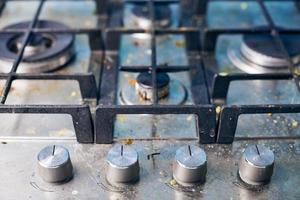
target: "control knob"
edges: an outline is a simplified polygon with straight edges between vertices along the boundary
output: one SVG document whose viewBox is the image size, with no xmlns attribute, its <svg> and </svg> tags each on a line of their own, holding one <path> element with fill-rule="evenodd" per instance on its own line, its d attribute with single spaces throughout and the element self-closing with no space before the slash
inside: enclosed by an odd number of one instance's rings
<svg viewBox="0 0 300 200">
<path fill-rule="evenodd" d="M 206 154 L 203 149 L 193 145 L 187 145 L 180 148 L 176 151 L 175 159 L 173 163 L 173 177 L 179 184 L 188 186 L 197 183 L 204 183 L 206 178 L 207 168 L 207 161 Z"/>
<path fill-rule="evenodd" d="M 108 170 L 107 173 L 107 180 L 112 184 L 119 184 L 132 183 L 138 180 L 139 176 L 139 168 L 138 155 L 136 151 L 131 147 L 126 145 L 115 145 L 115 146 L 111 148 L 107 155 Z"/>
<path fill-rule="evenodd" d="M 69 180 L 73 177 L 73 168 L 68 150 L 65 147 L 57 145 L 52 145 L 44 148 L 40 151 L 37 157 L 38 161 L 38 173 L 40 176 L 44 181 L 53 183 L 62 182 Z"/>
<path fill-rule="evenodd" d="M 253 185 L 261 185 L 265 184 L 269 182 L 273 173 L 274 164 L 274 160 L 275 160 L 274 154 L 271 150 L 266 147 L 262 145 L 253 145 L 248 147 L 247 147 L 244 152 L 239 164 L 239 170 L 238 172 L 241 179 L 243 181 L 248 184 Z"/>
</svg>

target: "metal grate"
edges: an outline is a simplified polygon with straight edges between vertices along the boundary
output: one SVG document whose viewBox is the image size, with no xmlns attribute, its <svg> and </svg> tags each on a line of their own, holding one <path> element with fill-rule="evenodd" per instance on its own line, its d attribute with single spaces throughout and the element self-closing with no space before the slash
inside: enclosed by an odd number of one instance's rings
<svg viewBox="0 0 300 200">
<path fill-rule="evenodd" d="M 231 29 L 216 29 L 210 28 L 204 23 L 199 26 L 196 24 L 183 24 L 178 28 L 174 29 L 170 28 L 163 29 L 152 26 L 149 30 L 121 28 L 120 22 L 115 18 L 110 22 L 111 26 L 106 29 L 106 50 L 111 51 L 118 51 L 119 42 L 122 34 L 131 33 L 147 33 L 151 34 L 151 66 L 119 66 L 115 57 L 113 66 L 109 69 L 103 68 L 101 79 L 100 95 L 99 104 L 96 115 L 96 143 L 111 143 L 113 140 L 113 128 L 114 116 L 118 114 L 160 114 L 175 113 L 171 109 L 176 109 L 176 114 L 186 114 L 188 110 L 194 113 L 206 113 L 204 117 L 208 127 L 202 127 L 203 123 L 198 123 L 198 135 L 201 143 L 210 143 L 214 142 L 223 143 L 229 143 L 233 142 L 239 114 L 264 113 L 299 113 L 299 105 L 252 105 L 226 106 L 226 99 L 229 86 L 232 81 L 239 80 L 285 80 L 294 79 L 299 90 L 299 78 L 296 72 L 296 68 L 292 62 L 280 38 L 280 34 L 299 34 L 300 30 L 290 29 L 281 29 L 275 26 L 262 0 L 252 0 L 258 3 L 268 23 L 268 27 L 258 27 Z M 263 74 L 230 74 L 226 75 L 210 73 L 207 69 L 212 65 L 216 65 L 214 58 L 212 60 L 210 55 L 214 52 L 218 36 L 225 33 L 232 34 L 271 34 L 280 48 L 285 59 L 289 61 L 289 73 Z M 112 97 L 107 95 L 113 88 L 116 92 L 117 72 L 122 71 L 134 72 L 151 71 L 152 77 L 152 85 L 156 85 L 156 76 L 157 72 L 176 72 L 182 70 L 195 70 L 199 73 L 191 73 L 192 85 L 192 90 L 195 106 L 191 106 L 186 111 L 185 106 L 179 106 L 173 107 L 158 105 L 157 99 L 157 90 L 154 86 L 154 95 L 151 106 L 123 106 L 115 105 L 115 100 L 116 94 Z M 194 66 L 159 66 L 156 62 L 156 53 L 155 38 L 157 34 L 167 34 L 169 33 L 177 33 L 185 35 L 187 43 L 187 52 L 193 51 L 200 55 L 201 59 L 196 62 Z M 189 5 L 194 5 L 194 14 L 203 19 L 205 17 L 208 1 L 194 1 Z M 151 0 L 141 2 L 147 2 L 150 13 L 150 18 L 153 25 L 155 20 L 154 5 L 161 3 L 171 3 L 168 1 L 157 1 Z M 184 9 L 186 1 L 176 1 L 182 5 L 182 18 L 189 17 L 184 15 L 186 13 Z M 204 101 L 197 99 L 199 93 L 207 95 L 208 99 Z M 215 117 L 215 105 L 221 106 L 221 113 Z M 140 3 L 141 1 L 130 0 L 125 2 Z M 216 134 L 213 126 L 217 123 Z M 110 8 L 110 14 L 113 13 L 113 8 Z M 293 1 L 297 5 L 298 1 Z M 219 118 L 216 123 L 215 118 Z M 189 20 L 180 20 L 183 22 Z M 109 3 L 106 1 L 108 7 Z"/>
<path fill-rule="evenodd" d="M 226 99 L 230 82 L 238 80 L 288 80 L 293 79 L 299 89 L 300 78 L 294 65 L 280 37 L 281 34 L 300 35 L 300 30 L 294 29 L 285 29 L 275 26 L 262 0 L 250 0 L 258 3 L 264 16 L 268 23 L 268 27 L 259 27 L 228 29 L 209 28 L 205 23 L 200 24 L 193 19 L 196 15 L 202 23 L 205 17 L 209 0 L 198 1 L 176 0 L 125 0 L 131 3 L 147 3 L 150 11 L 150 18 L 153 25 L 155 19 L 154 7 L 158 4 L 179 3 L 182 10 L 181 23 L 178 28 L 160 28 L 153 26 L 148 30 L 140 29 L 130 29 L 122 27 L 121 19 L 122 12 L 116 14 L 116 10 L 122 10 L 123 1 L 113 0 L 95 0 L 96 6 L 96 13 L 99 19 L 99 28 L 48 29 L 36 27 L 45 0 L 39 0 L 39 5 L 28 28 L 17 30 L 0 30 L 0 34 L 22 33 L 24 36 L 21 49 L 9 73 L 0 73 L 0 78 L 6 81 L 1 97 L 0 113 L 55 113 L 70 114 L 73 119 L 77 140 L 83 143 L 90 143 L 94 141 L 93 122 L 89 106 L 83 105 L 6 105 L 5 103 L 13 81 L 19 79 L 34 80 L 75 80 L 79 82 L 80 90 L 84 99 L 99 99 L 99 104 L 96 111 L 95 122 L 95 137 L 97 143 L 113 143 L 113 129 L 114 117 L 119 114 L 195 114 L 198 118 L 197 131 L 200 143 L 231 143 L 234 137 L 239 115 L 255 113 L 299 113 L 299 105 L 292 104 L 286 105 L 236 105 L 232 106 L 226 105 Z M 49 73 L 45 74 L 18 74 L 17 70 L 23 58 L 24 51 L 34 33 L 63 33 L 84 34 L 88 35 L 90 47 L 93 52 L 117 52 L 119 48 L 121 35 L 129 33 L 149 33 L 151 38 L 151 66 L 119 66 L 118 59 L 114 56 L 110 67 L 104 62 L 101 69 L 99 91 L 97 89 L 95 77 L 93 73 L 63 75 Z M 207 69 L 212 65 L 216 65 L 215 60 L 210 56 L 215 50 L 217 38 L 224 33 L 233 34 L 270 34 L 275 40 L 285 59 L 289 61 L 289 73 L 263 74 L 230 74 L 226 75 L 210 73 Z M 148 106 L 137 105 L 129 106 L 116 105 L 117 79 L 119 71 L 134 72 L 141 72 L 150 71 L 152 75 L 152 83 L 154 87 L 153 104 Z M 192 94 L 195 105 L 188 105 L 168 106 L 158 104 L 156 75 L 160 72 L 177 72 L 185 71 L 190 72 Z M 194 56 L 189 56 L 189 66 L 157 65 L 156 36 L 164 34 L 180 34 L 185 36 L 187 53 Z M 17 0 L 7 0 L 0 3 L 0 13 L 5 9 L 5 2 Z M 215 113 L 215 104 L 222 107 L 220 114 Z M 295 2 L 299 9 L 299 0 L 284 0 Z M 226 0 L 230 2 L 239 0 Z M 93 59 L 99 55 L 97 53 Z M 113 96 L 110 95 L 113 90 Z"/>
<path fill-rule="evenodd" d="M 113 66 L 108 68 L 105 65 L 102 70 L 99 105 L 96 112 L 95 129 L 96 127 L 96 143 L 113 143 L 113 131 L 114 117 L 119 114 L 151 114 L 155 115 L 166 114 L 193 114 L 197 116 L 197 133 L 200 143 L 215 143 L 215 127 L 216 125 L 214 105 L 209 104 L 209 97 L 204 75 L 204 70 L 201 66 L 198 58 L 193 58 L 189 60 L 189 66 L 183 66 L 157 65 L 156 36 L 160 34 L 180 34 L 185 36 L 186 40 L 186 49 L 188 53 L 198 54 L 200 49 L 200 31 L 198 28 L 188 27 L 183 29 L 179 28 L 169 29 L 165 29 L 159 28 L 154 25 L 155 17 L 154 7 L 158 4 L 166 4 L 175 2 L 179 3 L 179 1 L 127 1 L 125 2 L 136 3 L 146 2 L 150 13 L 149 18 L 153 24 L 149 30 L 140 29 L 118 28 L 123 24 L 116 22 L 111 22 L 114 26 L 106 29 L 106 51 L 118 51 L 120 40 L 122 34 L 145 33 L 150 34 L 151 40 L 151 66 L 118 66 L 117 58 L 114 56 Z M 130 106 L 119 105 L 115 105 L 116 97 L 116 92 L 113 97 L 108 95 L 112 90 L 117 91 L 117 76 L 119 71 L 134 72 L 151 72 L 152 78 L 153 92 L 152 105 L 134 105 Z M 193 99 L 196 105 L 161 105 L 158 103 L 157 84 L 156 77 L 158 72 L 179 72 L 182 71 L 189 71 L 191 76 Z M 190 26 L 183 23 L 183 26 Z M 181 16 L 184 18 L 189 16 Z"/>
<path fill-rule="evenodd" d="M 288 62 L 289 73 L 263 74 L 229 74 L 225 75 L 219 74 L 211 74 L 207 73 L 208 82 L 212 92 L 211 96 L 212 102 L 223 107 L 222 108 L 219 118 L 217 132 L 218 130 L 217 143 L 231 143 L 233 142 L 239 115 L 244 114 L 267 113 L 299 113 L 299 105 L 295 104 L 283 105 L 243 105 L 223 106 L 226 102 L 226 99 L 230 83 L 233 81 L 254 80 L 288 80 L 292 79 L 294 80 L 299 92 L 300 92 L 300 79 L 295 65 L 293 64 L 292 59 L 288 53 L 280 37 L 281 34 L 288 34 L 293 35 L 300 34 L 300 29 L 284 29 L 276 26 L 273 21 L 265 5 L 263 0 L 253 0 L 253 2 L 257 2 L 268 24 L 266 27 L 256 27 L 232 29 L 210 29 L 205 24 L 202 33 L 202 56 L 204 65 L 211 64 L 214 62 L 207 56 L 205 56 L 214 51 L 216 46 L 216 42 L 219 35 L 224 34 L 269 34 L 273 37 L 283 56 Z M 298 5 L 299 5 L 299 1 L 291 1 Z"/>
<path fill-rule="evenodd" d="M 40 14 L 46 0 L 39 0 L 39 5 L 29 26 L 24 29 L 9 29 L 1 30 L 0 34 L 15 34 L 17 33 L 24 34 L 21 49 L 18 54 L 9 73 L 0 73 L 0 79 L 6 80 L 1 96 L 1 101 L 0 112 L 3 113 L 52 113 L 67 114 L 71 115 L 73 120 L 77 141 L 83 143 L 93 143 L 94 139 L 94 134 L 92 116 L 88 105 L 5 105 L 5 103 L 13 81 L 18 79 L 33 80 L 76 80 L 79 84 L 80 89 L 83 99 L 89 100 L 90 99 L 97 99 L 97 88 L 94 74 L 91 72 L 79 74 L 69 74 L 61 75 L 63 74 L 41 73 L 42 74 L 17 73 L 17 69 L 22 61 L 25 48 L 31 40 L 34 33 L 63 33 L 84 34 L 88 35 L 91 50 L 95 52 L 99 52 L 103 50 L 102 30 L 100 28 L 88 29 L 90 28 L 68 29 L 42 28 L 36 27 Z M 1 13 L 5 9 L 5 5 L 9 0 L 1 2 L 0 9 Z M 100 11 L 100 1 L 97 1 L 97 12 Z M 95 53 L 94 57 L 101 55 Z M 96 59 L 95 57 L 90 59 Z"/>
</svg>

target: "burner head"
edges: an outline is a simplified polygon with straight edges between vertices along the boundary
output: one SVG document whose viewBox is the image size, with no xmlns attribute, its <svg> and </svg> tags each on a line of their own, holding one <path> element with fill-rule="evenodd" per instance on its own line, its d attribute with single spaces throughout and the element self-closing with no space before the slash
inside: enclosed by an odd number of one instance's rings
<svg viewBox="0 0 300 200">
<path fill-rule="evenodd" d="M 139 74 L 132 73 L 128 73 L 125 79 L 121 79 L 121 86 L 119 95 L 120 99 L 119 98 L 119 103 L 123 105 L 152 105 L 153 90 L 152 81 L 152 74 L 148 72 L 144 72 Z M 182 104 L 186 101 L 187 95 L 187 91 L 184 85 L 179 81 L 175 79 L 170 78 L 168 74 L 164 73 L 158 73 L 156 78 L 157 82 L 157 90 L 158 94 L 159 104 L 166 105 L 178 105 Z"/>
<path fill-rule="evenodd" d="M 39 33 L 33 33 L 31 39 L 25 48 L 24 54 L 24 57 L 30 56 L 44 51 L 52 46 L 52 42 L 51 38 L 48 38 Z M 17 54 L 21 49 L 24 38 L 23 36 L 19 36 L 9 42 L 8 46 L 9 50 L 16 53 Z"/>
<path fill-rule="evenodd" d="M 288 61 L 284 57 L 280 49 L 271 35 L 263 34 L 256 35 L 252 34 L 243 35 L 240 47 L 232 46 L 228 49 L 228 54 L 229 58 L 234 65 L 241 70 L 251 74 L 271 73 L 275 73 L 288 72 Z M 285 35 L 281 35 L 281 39 L 285 46 L 289 54 L 292 59 L 294 64 L 298 64 L 300 61 L 300 35 L 295 36 Z"/>
<path fill-rule="evenodd" d="M 150 28 L 152 24 L 151 25 L 150 13 L 149 8 L 147 4 L 137 4 L 133 6 L 132 10 L 132 14 L 134 18 L 135 24 L 139 27 L 146 29 L 148 29 Z M 171 7 L 170 9 L 169 5 L 163 4 L 161 5 L 156 5 L 155 8 L 155 26 L 160 27 L 166 27 L 170 25 L 171 23 Z"/>
<path fill-rule="evenodd" d="M 153 96 L 153 95 L 152 74 L 149 72 L 143 72 L 138 75 L 136 82 L 136 90 L 138 94 L 142 99 L 147 100 L 151 100 Z M 157 73 L 157 78 L 156 76 L 157 82 L 157 84 L 158 98 L 161 99 L 167 96 L 168 96 L 169 90 L 170 77 L 169 76 L 167 73 Z"/>
<path fill-rule="evenodd" d="M 74 34 L 70 33 L 33 33 L 31 37 L 29 42 L 25 48 L 24 52 L 23 59 L 18 68 L 18 72 L 41 73 L 51 71 L 63 66 L 71 60 L 74 56 Z M 21 50 L 24 36 L 24 34 L 18 34 L 5 34 L 0 37 L 0 64 L 2 72 L 9 72 L 13 62 L 16 60 L 18 52 Z M 36 28 L 55 29 L 68 29 L 68 27 L 58 22 L 41 20 L 37 24 Z M 22 22 L 5 27 L 4 29 L 8 29 L 12 30 L 16 29 L 26 29 L 29 25 L 30 22 Z"/>
</svg>

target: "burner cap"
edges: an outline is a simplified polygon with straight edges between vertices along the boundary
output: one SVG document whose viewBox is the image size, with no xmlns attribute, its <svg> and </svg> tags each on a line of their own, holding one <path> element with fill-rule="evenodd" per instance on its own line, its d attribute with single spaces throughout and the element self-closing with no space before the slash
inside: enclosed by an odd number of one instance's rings
<svg viewBox="0 0 300 200">
<path fill-rule="evenodd" d="M 18 72 L 22 72 L 39 73 L 51 71 L 61 67 L 71 60 L 74 55 L 74 49 L 73 45 L 74 41 L 74 34 L 70 33 L 33 33 L 29 42 L 25 49 L 23 59 L 18 68 Z M 6 72 L 10 71 L 12 64 L 16 59 L 19 51 L 21 49 L 24 35 L 22 34 L 4 34 L 0 36 L 0 64 L 2 72 Z M 68 27 L 58 22 L 42 20 L 37 23 L 37 28 L 56 29 L 68 29 Z M 30 21 L 11 25 L 4 28 L 5 29 L 26 29 L 29 25 Z"/>
<path fill-rule="evenodd" d="M 288 66 L 288 61 L 284 57 L 280 49 L 276 44 L 276 43 L 271 35 L 257 35 L 249 34 L 243 36 L 243 40 L 241 46 L 241 54 L 248 60 L 253 63 L 264 67 L 275 68 L 284 68 Z M 284 44 L 287 49 L 289 54 L 293 59 L 296 64 L 300 61 L 300 36 L 295 37 L 293 36 L 282 35 L 281 38 Z"/>
<path fill-rule="evenodd" d="M 142 99 L 147 100 L 151 100 L 153 97 L 153 91 L 152 78 L 152 74 L 148 72 L 143 72 L 138 75 L 136 83 L 136 89 L 137 93 Z M 164 73 L 157 73 L 156 81 L 157 85 L 158 98 L 161 99 L 168 96 L 169 92 L 169 88 L 170 78 L 168 74 Z"/>
<path fill-rule="evenodd" d="M 132 13 L 135 18 L 136 23 L 135 24 L 142 28 L 143 28 L 147 29 L 151 27 L 150 13 L 147 4 L 135 4 L 132 9 Z M 155 8 L 155 25 L 159 27 L 166 27 L 170 25 L 171 21 L 171 7 L 170 9 L 169 5 L 156 5 Z"/>
<path fill-rule="evenodd" d="M 148 89 L 153 87 L 152 84 L 152 74 L 149 72 L 143 72 L 139 74 L 137 78 L 137 83 L 141 86 Z M 170 78 L 168 74 L 166 73 L 157 73 L 156 80 L 157 78 L 157 88 L 162 88 L 168 85 L 170 81 Z"/>
<path fill-rule="evenodd" d="M 120 98 L 120 103 L 127 105 L 138 105 L 136 104 L 148 105 L 152 104 L 153 92 L 152 81 L 152 77 L 150 72 L 145 72 L 138 74 L 128 74 L 136 80 L 135 84 L 128 84 L 127 80 L 127 76 L 126 81 L 121 83 Z M 181 104 L 185 102 L 187 96 L 187 92 L 185 86 L 179 81 L 175 79 L 171 79 L 168 74 L 164 73 L 157 73 L 157 93 L 159 101 L 159 104 L 170 105 L 177 105 Z"/>
</svg>

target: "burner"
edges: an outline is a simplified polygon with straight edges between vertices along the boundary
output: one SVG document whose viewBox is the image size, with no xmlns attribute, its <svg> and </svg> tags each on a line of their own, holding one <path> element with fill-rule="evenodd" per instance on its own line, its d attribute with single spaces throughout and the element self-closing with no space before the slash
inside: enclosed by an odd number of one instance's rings
<svg viewBox="0 0 300 200">
<path fill-rule="evenodd" d="M 137 78 L 136 85 L 135 83 L 136 90 L 138 94 L 142 99 L 147 100 L 151 100 L 153 96 L 153 92 L 152 79 L 151 73 L 145 72 L 144 73 L 140 73 Z M 169 90 L 169 86 L 170 78 L 168 74 L 164 73 L 158 73 L 157 76 L 157 82 L 158 98 L 161 99 L 167 96 L 168 96 Z"/>
<path fill-rule="evenodd" d="M 248 73 L 256 73 L 279 72 L 284 72 L 288 71 L 288 61 L 285 59 L 276 43 L 271 35 L 249 35 L 251 34 L 243 36 L 242 42 L 239 50 L 229 50 L 228 54 L 233 64 L 242 70 Z M 294 64 L 298 64 L 300 61 L 300 51 L 299 47 L 300 43 L 300 36 L 280 36 L 285 45 L 287 49 L 290 56 L 292 57 Z"/>
<path fill-rule="evenodd" d="M 134 25 L 136 25 L 136 26 L 144 29 L 148 29 L 151 28 L 152 24 L 150 18 L 150 13 L 147 4 L 137 4 L 133 6 L 132 11 L 132 15 Z M 155 26 L 160 27 L 168 27 L 171 23 L 171 8 L 167 5 L 156 5 L 155 8 Z"/>
<path fill-rule="evenodd" d="M 123 104 L 127 104 L 131 105 L 138 104 L 151 104 L 153 95 L 152 77 L 150 72 L 144 72 L 139 74 L 136 78 L 135 84 L 124 84 L 121 91 L 120 96 Z M 163 104 L 176 105 L 184 103 L 186 99 L 186 89 L 179 81 L 171 79 L 168 74 L 164 73 L 157 73 L 157 88 L 159 103 Z"/>
<path fill-rule="evenodd" d="M 51 71 L 63 66 L 71 60 L 74 56 L 74 34 L 70 33 L 33 33 L 30 41 L 26 47 L 24 53 L 23 59 L 18 68 L 18 72 L 25 73 L 23 72 L 35 73 L 39 73 Z M 1 35 L 0 46 L 0 64 L 2 72 L 9 72 L 11 67 L 13 63 L 16 59 L 18 53 L 21 48 L 24 35 L 22 34 L 7 34 L 2 36 Z M 41 20 L 37 24 L 37 28 L 56 29 L 68 29 L 68 27 L 58 22 Z M 5 27 L 4 29 L 26 29 L 29 25 L 30 22 L 22 22 Z"/>
</svg>

